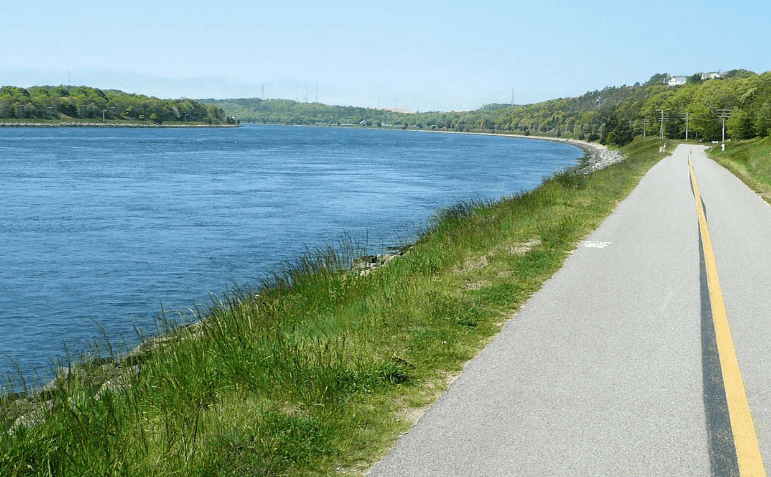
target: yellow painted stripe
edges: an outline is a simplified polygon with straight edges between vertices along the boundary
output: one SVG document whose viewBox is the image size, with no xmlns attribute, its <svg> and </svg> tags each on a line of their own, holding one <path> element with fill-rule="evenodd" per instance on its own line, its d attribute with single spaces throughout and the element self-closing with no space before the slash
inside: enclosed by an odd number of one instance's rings
<svg viewBox="0 0 771 477">
<path fill-rule="evenodd" d="M 697 211 L 702 240 L 710 299 L 720 362 L 726 394 L 728 408 L 740 473 L 741 477 L 765 477 L 766 475 L 748 402 L 744 385 L 734 347 L 720 287 L 712 245 L 692 162 L 689 157 L 689 167 L 697 207 Z"/>
</svg>

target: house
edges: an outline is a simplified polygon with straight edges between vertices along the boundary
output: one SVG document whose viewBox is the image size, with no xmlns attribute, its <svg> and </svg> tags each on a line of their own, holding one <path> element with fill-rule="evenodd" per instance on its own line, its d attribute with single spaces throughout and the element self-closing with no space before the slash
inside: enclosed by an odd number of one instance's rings
<svg viewBox="0 0 771 477">
<path fill-rule="evenodd" d="M 687 83 L 687 77 L 685 76 L 674 76 L 670 77 L 667 83 L 670 87 L 683 85 Z"/>
<path fill-rule="evenodd" d="M 704 73 L 701 74 L 701 81 L 713 79 L 718 79 L 722 78 L 722 76 L 719 71 L 718 72 Z"/>
</svg>

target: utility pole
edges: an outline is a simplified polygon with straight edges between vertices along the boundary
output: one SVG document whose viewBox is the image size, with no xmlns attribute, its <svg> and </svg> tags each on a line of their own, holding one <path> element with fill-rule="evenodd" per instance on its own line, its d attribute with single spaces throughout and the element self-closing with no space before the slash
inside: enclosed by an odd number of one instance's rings
<svg viewBox="0 0 771 477">
<path fill-rule="evenodd" d="M 688 112 L 686 112 L 684 118 L 686 122 L 686 134 L 685 138 L 686 142 L 688 140 L 689 132 L 689 123 L 690 113 Z"/>
<path fill-rule="evenodd" d="M 722 140 L 721 144 L 724 149 L 725 139 L 725 123 L 726 119 L 731 116 L 730 115 L 732 110 L 730 109 L 721 109 L 716 111 L 721 114 L 719 116 L 722 120 Z"/>
<path fill-rule="evenodd" d="M 659 109 L 655 110 L 661 112 L 660 133 L 660 139 L 664 140 L 664 122 L 667 118 L 668 119 L 665 115 L 665 110 L 663 109 Z"/>
<path fill-rule="evenodd" d="M 511 98 L 510 105 L 514 105 L 515 92 L 515 88 L 512 88 Z"/>
</svg>

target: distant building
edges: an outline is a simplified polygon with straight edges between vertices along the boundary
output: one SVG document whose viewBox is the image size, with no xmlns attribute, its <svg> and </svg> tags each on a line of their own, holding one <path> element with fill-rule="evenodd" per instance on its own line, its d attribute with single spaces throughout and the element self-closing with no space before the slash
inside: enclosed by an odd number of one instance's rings
<svg viewBox="0 0 771 477">
<path fill-rule="evenodd" d="M 670 87 L 678 86 L 683 85 L 687 83 L 687 77 L 685 76 L 673 76 L 671 77 L 670 77 L 667 83 Z"/>
<path fill-rule="evenodd" d="M 719 71 L 718 72 L 704 73 L 702 73 L 701 78 L 701 80 L 719 79 L 723 77 L 722 76 Z"/>
</svg>

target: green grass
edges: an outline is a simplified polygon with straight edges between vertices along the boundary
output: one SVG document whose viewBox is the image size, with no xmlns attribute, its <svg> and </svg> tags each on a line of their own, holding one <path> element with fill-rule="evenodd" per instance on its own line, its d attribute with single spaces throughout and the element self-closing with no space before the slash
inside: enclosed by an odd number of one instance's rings
<svg viewBox="0 0 771 477">
<path fill-rule="evenodd" d="M 544 182 L 537 190 L 489 203 L 464 202 L 438 212 L 418 241 L 385 266 L 364 272 L 350 265 L 359 248 L 347 242 L 310 252 L 254 288 L 232 290 L 192 316 L 180 316 L 173 330 L 160 338 L 148 340 L 138 353 L 74 366 L 43 393 L 7 398 L 0 408 L 0 467 L 7 476 L 104 476 L 228 476 L 327 475 L 363 471 L 380 458 L 413 421 L 499 330 L 502 325 L 562 264 L 570 251 L 609 214 L 659 158 L 657 141 L 636 141 L 625 149 L 628 160 L 589 175 L 562 173 Z"/>
<path fill-rule="evenodd" d="M 714 159 L 733 173 L 752 189 L 763 197 L 765 201 L 771 203 L 771 137 L 767 137 L 741 141 L 732 141 L 728 143 L 725 152 L 713 147 L 708 153 L 710 157 Z"/>
</svg>

